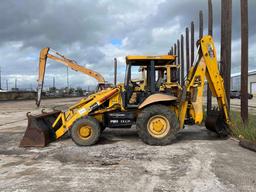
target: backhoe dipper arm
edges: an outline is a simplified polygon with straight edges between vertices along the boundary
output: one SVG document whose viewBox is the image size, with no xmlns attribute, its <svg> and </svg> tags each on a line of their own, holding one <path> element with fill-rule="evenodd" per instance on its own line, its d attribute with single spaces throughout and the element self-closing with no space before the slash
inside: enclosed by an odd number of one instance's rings
<svg viewBox="0 0 256 192">
<path fill-rule="evenodd" d="M 223 80 L 221 76 L 218 68 L 218 64 L 216 55 L 216 51 L 213 40 L 211 36 L 205 36 L 198 41 L 198 58 L 195 63 L 191 68 L 188 75 L 183 92 L 183 96 L 181 98 L 180 112 L 179 119 L 181 128 L 183 127 L 185 118 L 187 114 L 189 108 L 189 116 L 192 116 L 196 123 L 201 123 L 203 119 L 203 95 L 205 76 L 207 80 L 211 91 L 213 96 L 217 98 L 218 104 L 219 109 L 221 113 L 221 119 L 225 125 L 230 125 L 230 121 L 224 85 Z M 215 120 L 219 122 L 214 122 L 216 126 L 220 125 L 220 116 Z M 220 127 L 216 129 L 221 129 Z"/>
<path fill-rule="evenodd" d="M 39 67 L 39 75 L 38 79 L 37 98 L 36 103 L 38 107 L 40 105 L 41 97 L 44 81 L 44 79 L 46 67 L 47 58 L 49 58 L 63 64 L 68 67 L 76 71 L 78 71 L 90 76 L 94 78 L 98 81 L 99 84 L 103 84 L 106 82 L 105 81 L 104 77 L 100 74 L 92 70 L 86 68 L 82 66 L 77 64 L 74 60 L 69 59 L 57 52 L 49 48 L 44 48 L 40 50 Z M 49 53 L 49 51 L 53 52 L 55 55 Z"/>
<path fill-rule="evenodd" d="M 41 48 L 39 59 L 39 71 L 38 78 L 37 95 L 36 104 L 39 108 L 40 105 L 42 92 L 43 88 L 45 72 L 46 67 L 47 55 L 49 51 L 49 48 L 43 48 L 42 50 Z"/>
</svg>

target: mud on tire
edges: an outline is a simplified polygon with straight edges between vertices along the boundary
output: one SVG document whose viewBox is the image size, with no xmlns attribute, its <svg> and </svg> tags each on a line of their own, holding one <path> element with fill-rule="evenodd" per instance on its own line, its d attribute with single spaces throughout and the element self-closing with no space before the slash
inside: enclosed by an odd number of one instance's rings
<svg viewBox="0 0 256 192">
<path fill-rule="evenodd" d="M 175 138 L 175 136 L 179 129 L 179 123 L 176 114 L 167 107 L 163 105 L 152 105 L 142 110 L 138 116 L 136 123 L 136 128 L 139 136 L 142 140 L 145 143 L 151 145 L 167 145 L 172 143 Z M 152 136 L 152 133 L 150 133 L 149 124 L 149 120 L 150 122 L 152 118 L 160 116 L 161 117 L 166 120 L 167 124 L 169 124 L 169 129 L 164 133 L 163 137 L 158 137 Z"/>
</svg>

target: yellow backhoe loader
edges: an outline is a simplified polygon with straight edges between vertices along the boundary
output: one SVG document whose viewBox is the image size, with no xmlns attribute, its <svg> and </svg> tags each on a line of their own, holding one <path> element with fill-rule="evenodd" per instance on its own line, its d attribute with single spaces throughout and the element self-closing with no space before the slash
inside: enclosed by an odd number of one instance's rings
<svg viewBox="0 0 256 192">
<path fill-rule="evenodd" d="M 162 66 L 170 65 L 175 61 L 176 57 L 172 55 L 150 56 L 126 56 L 126 72 L 124 84 L 117 85 L 116 87 L 102 90 L 85 98 L 84 98 L 66 111 L 55 111 L 48 113 L 35 116 L 32 115 L 28 116 L 28 127 L 22 140 L 20 146 L 46 146 L 49 142 L 54 141 L 62 137 L 66 132 L 70 132 L 72 140 L 77 144 L 83 146 L 93 145 L 98 141 L 104 127 L 115 128 L 128 128 L 135 124 L 138 134 L 142 141 L 150 145 L 166 145 L 172 143 L 178 131 L 183 128 L 187 119 L 197 124 L 201 123 L 203 119 L 202 99 L 205 79 L 207 79 L 213 96 L 217 97 L 219 111 L 212 115 L 207 117 L 206 122 L 206 127 L 221 136 L 226 136 L 230 121 L 227 105 L 224 85 L 223 80 L 219 72 L 214 43 L 211 36 L 205 36 L 197 42 L 198 55 L 196 60 L 188 75 L 184 86 L 179 97 L 167 89 L 161 90 L 157 83 L 156 69 Z M 138 84 L 132 80 L 133 79 L 134 67 L 146 66 L 145 88 L 138 89 Z M 131 102 L 131 97 L 135 92 L 137 96 L 135 101 Z"/>
<path fill-rule="evenodd" d="M 103 76 L 97 72 L 94 71 L 90 69 L 84 67 L 78 64 L 73 60 L 67 58 L 63 55 L 54 50 L 47 47 L 42 49 L 41 49 L 40 53 L 39 62 L 39 74 L 38 78 L 37 97 L 36 102 L 37 106 L 40 106 L 41 98 L 43 87 L 47 60 L 48 58 L 60 63 L 61 63 L 70 68 L 73 70 L 81 72 L 96 79 L 98 83 L 97 90 L 105 89 L 106 88 L 110 86 L 110 84 L 107 84 Z"/>
</svg>

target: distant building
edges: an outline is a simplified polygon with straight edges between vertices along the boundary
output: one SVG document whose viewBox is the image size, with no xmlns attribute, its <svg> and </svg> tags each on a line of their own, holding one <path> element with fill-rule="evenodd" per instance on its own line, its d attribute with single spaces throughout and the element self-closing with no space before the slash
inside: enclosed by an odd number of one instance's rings
<svg viewBox="0 0 256 192">
<path fill-rule="evenodd" d="M 0 91 L 0 101 L 15 100 L 34 99 L 36 98 L 36 92 L 32 91 L 8 91 L 4 90 L 6 91 Z"/>
<path fill-rule="evenodd" d="M 248 72 L 249 76 L 248 77 L 248 92 L 254 95 L 256 95 L 256 69 L 254 70 L 252 70 Z M 241 73 L 235 73 L 237 74 L 232 74 L 231 77 L 231 90 L 233 90 L 240 91 L 241 87 Z"/>
</svg>

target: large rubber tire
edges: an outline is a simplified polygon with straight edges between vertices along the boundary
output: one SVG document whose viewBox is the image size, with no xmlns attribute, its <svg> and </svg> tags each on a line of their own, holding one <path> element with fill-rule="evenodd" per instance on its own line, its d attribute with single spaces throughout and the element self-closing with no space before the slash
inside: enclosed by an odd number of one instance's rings
<svg viewBox="0 0 256 192">
<path fill-rule="evenodd" d="M 152 105 L 143 109 L 139 114 L 136 123 L 136 128 L 139 136 L 142 140 L 145 143 L 151 145 L 166 145 L 170 144 L 174 141 L 176 137 L 175 136 L 179 129 L 179 123 L 176 114 L 167 107 L 166 106 L 157 104 L 158 105 Z M 165 118 L 169 124 L 170 128 L 165 134 L 167 134 L 160 138 L 154 137 L 150 133 L 148 127 L 148 122 L 155 116 L 161 116 Z"/>
<path fill-rule="evenodd" d="M 74 142 L 78 145 L 83 146 L 87 146 L 94 145 L 99 139 L 101 132 L 101 128 L 100 123 L 94 118 L 89 116 L 78 119 L 75 123 L 74 123 L 71 129 L 71 137 Z M 82 137 L 79 130 L 81 127 L 82 126 L 89 126 L 90 128 L 90 136 L 89 136 L 86 138 Z"/>
</svg>

